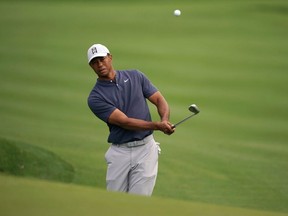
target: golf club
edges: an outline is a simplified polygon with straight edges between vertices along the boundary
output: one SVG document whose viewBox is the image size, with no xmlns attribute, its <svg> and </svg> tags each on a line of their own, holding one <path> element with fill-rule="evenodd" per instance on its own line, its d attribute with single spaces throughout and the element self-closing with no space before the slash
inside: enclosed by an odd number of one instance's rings
<svg viewBox="0 0 288 216">
<path fill-rule="evenodd" d="M 194 104 L 193 104 L 189 106 L 188 109 L 189 111 L 193 113 L 193 114 L 189 116 L 177 123 L 172 126 L 172 128 L 177 128 L 175 127 L 189 119 L 193 116 L 199 113 L 200 111 L 196 105 Z"/>
</svg>

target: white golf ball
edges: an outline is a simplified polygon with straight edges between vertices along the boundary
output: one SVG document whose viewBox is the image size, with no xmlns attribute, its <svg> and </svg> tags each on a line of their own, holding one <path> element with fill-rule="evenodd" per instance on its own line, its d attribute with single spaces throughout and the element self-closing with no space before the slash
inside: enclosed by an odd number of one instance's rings
<svg viewBox="0 0 288 216">
<path fill-rule="evenodd" d="M 179 9 L 175 9 L 177 10 L 174 10 L 174 15 L 176 16 L 180 16 L 181 15 L 181 11 Z"/>
</svg>

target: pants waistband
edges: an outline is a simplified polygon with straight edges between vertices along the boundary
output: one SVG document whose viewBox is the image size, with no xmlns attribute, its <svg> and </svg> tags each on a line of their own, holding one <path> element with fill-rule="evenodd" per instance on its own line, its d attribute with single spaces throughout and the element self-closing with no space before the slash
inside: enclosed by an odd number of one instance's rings
<svg viewBox="0 0 288 216">
<path fill-rule="evenodd" d="M 121 144 L 113 144 L 115 143 L 111 144 L 119 147 L 121 146 L 130 148 L 133 147 L 141 146 L 146 144 L 152 140 L 153 138 L 153 134 L 150 135 L 141 140 L 133 141 Z"/>
</svg>

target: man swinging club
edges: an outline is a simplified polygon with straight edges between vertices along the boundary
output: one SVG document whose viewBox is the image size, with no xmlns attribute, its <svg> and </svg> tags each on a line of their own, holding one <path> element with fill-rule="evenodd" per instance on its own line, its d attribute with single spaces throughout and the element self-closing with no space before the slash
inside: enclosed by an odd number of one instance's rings
<svg viewBox="0 0 288 216">
<path fill-rule="evenodd" d="M 137 70 L 114 70 L 112 63 L 112 56 L 105 45 L 95 44 L 88 49 L 88 62 L 90 66 L 94 71 L 98 78 L 88 98 L 88 104 L 91 110 L 97 117 L 105 122 L 109 129 L 108 143 L 111 144 L 105 155 L 107 166 L 106 182 L 108 191 L 117 191 L 149 196 L 151 196 L 155 185 L 158 169 L 158 153 L 159 147 L 153 136 L 153 130 L 159 130 L 170 136 L 175 130 L 169 120 L 170 113 L 168 104 L 162 95 L 143 73 Z M 152 121 L 146 98 L 156 107 L 160 117 L 160 121 Z"/>
</svg>

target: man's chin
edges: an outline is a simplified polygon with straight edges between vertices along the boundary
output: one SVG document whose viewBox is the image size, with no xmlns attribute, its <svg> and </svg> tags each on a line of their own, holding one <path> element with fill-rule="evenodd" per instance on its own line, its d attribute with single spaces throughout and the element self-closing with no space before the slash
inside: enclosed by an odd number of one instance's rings
<svg viewBox="0 0 288 216">
<path fill-rule="evenodd" d="M 104 77 L 108 75 L 108 72 L 105 70 L 100 70 L 102 71 L 98 71 L 97 74 L 100 76 L 104 76 Z"/>
</svg>

